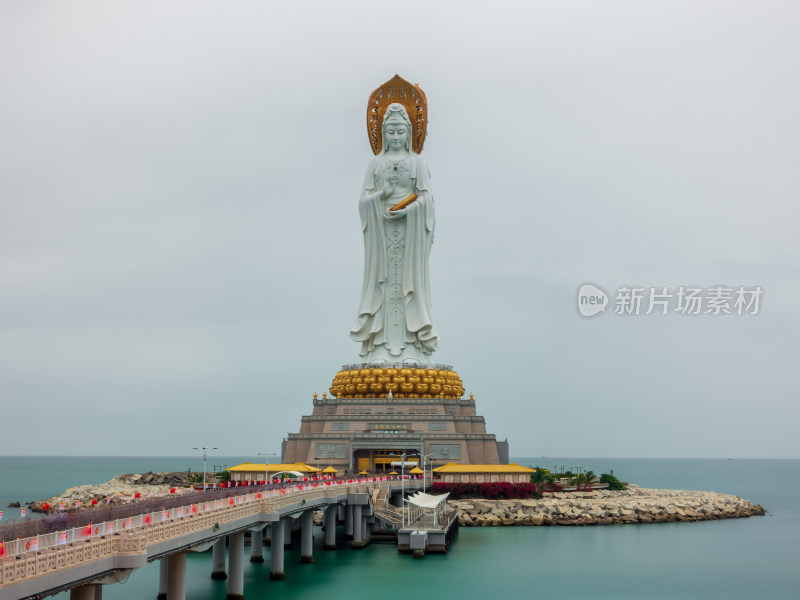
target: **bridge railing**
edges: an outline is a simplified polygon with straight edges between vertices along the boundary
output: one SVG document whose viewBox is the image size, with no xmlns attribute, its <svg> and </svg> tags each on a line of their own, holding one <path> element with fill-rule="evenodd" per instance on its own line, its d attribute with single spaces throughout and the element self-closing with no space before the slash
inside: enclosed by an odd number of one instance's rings
<svg viewBox="0 0 800 600">
<path fill-rule="evenodd" d="M 231 495 L 163 509 L 97 523 L 91 523 L 58 531 L 47 531 L 23 538 L 0 541 L 0 565 L 4 560 L 21 558 L 46 550 L 69 546 L 74 543 L 142 529 L 159 524 L 227 510 L 256 502 L 263 504 L 261 512 L 273 512 L 280 508 L 292 505 L 303 499 L 310 500 L 344 492 L 351 493 L 366 493 L 371 489 L 383 486 L 390 487 L 398 484 L 381 477 L 376 481 L 364 479 L 352 480 L 339 480 Z"/>
</svg>

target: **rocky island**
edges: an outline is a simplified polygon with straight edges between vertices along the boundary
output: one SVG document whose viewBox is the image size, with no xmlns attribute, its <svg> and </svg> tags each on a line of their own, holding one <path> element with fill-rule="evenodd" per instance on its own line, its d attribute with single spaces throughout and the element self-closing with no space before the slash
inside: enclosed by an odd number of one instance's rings
<svg viewBox="0 0 800 600">
<path fill-rule="evenodd" d="M 164 496 L 173 493 L 191 493 L 195 492 L 193 485 L 195 474 L 187 472 L 180 472 L 158 473 L 149 472 L 118 475 L 106 483 L 83 485 L 67 489 L 63 494 L 47 499 L 27 503 L 28 508 L 35 512 L 43 512 L 44 504 L 55 510 L 63 502 L 66 511 L 76 511 L 76 500 L 83 507 L 90 506 L 92 500 L 102 503 L 117 504 L 135 499 L 137 492 L 141 498 L 152 497 Z M 209 483 L 213 476 L 209 473 Z"/>
<path fill-rule="evenodd" d="M 598 525 L 696 521 L 746 517 L 766 514 L 763 507 L 733 495 L 699 491 L 650 489 L 628 484 L 627 489 L 618 491 L 602 490 L 546 493 L 542 499 L 465 499 L 449 501 L 461 526 L 507 526 Z M 46 503 L 53 509 L 63 502 L 66 510 L 74 511 L 78 500 L 82 507 L 89 507 L 92 501 L 115 504 L 139 498 L 165 496 L 177 493 L 193 494 L 192 475 L 188 473 L 145 473 L 120 475 L 103 484 L 76 486 L 55 497 L 28 503 L 30 510 L 41 512 Z"/>
<path fill-rule="evenodd" d="M 764 508 L 749 501 L 736 496 L 711 492 L 641 488 L 635 485 L 628 485 L 628 489 L 619 491 L 597 490 L 589 492 L 553 492 L 540 499 L 519 499 L 497 500 L 473 499 L 455 500 L 448 503 L 455 509 L 460 526 L 487 526 L 598 525 L 695 521 L 747 517 L 766 514 Z"/>
</svg>

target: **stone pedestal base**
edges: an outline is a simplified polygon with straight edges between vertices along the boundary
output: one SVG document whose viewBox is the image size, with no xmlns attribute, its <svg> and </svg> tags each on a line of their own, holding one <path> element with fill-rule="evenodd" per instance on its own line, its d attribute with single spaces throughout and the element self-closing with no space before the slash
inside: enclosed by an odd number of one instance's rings
<svg viewBox="0 0 800 600">
<path fill-rule="evenodd" d="M 156 600 L 167 600 L 167 594 L 165 593 L 161 593 L 157 594 Z"/>
<path fill-rule="evenodd" d="M 305 564 L 314 563 L 315 561 L 313 556 L 301 556 L 301 560 L 300 562 Z"/>
<path fill-rule="evenodd" d="M 227 579 L 227 573 L 224 571 L 215 571 L 211 573 L 211 578 L 217 580 L 223 580 Z"/>
<path fill-rule="evenodd" d="M 419 559 L 424 558 L 425 554 L 424 550 L 414 550 L 412 553 L 412 557 L 416 559 Z"/>
<path fill-rule="evenodd" d="M 226 600 L 244 600 L 244 595 L 242 594 L 234 594 L 228 593 L 226 597 Z"/>
<path fill-rule="evenodd" d="M 251 556 L 250 558 L 250 562 L 253 563 L 264 563 L 265 561 L 263 556 Z"/>
<path fill-rule="evenodd" d="M 325 544 L 324 549 L 325 550 L 335 550 L 337 549 L 337 545 L 335 544 L 331 545 L 329 544 Z"/>
<path fill-rule="evenodd" d="M 285 580 L 285 575 L 283 571 L 279 571 L 281 572 L 271 572 L 269 578 L 271 580 Z"/>
</svg>

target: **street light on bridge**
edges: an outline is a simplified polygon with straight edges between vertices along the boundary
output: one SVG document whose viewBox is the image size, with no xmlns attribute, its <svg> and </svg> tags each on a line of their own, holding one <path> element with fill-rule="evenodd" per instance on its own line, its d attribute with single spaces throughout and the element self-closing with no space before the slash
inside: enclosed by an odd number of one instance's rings
<svg viewBox="0 0 800 600">
<path fill-rule="evenodd" d="M 258 453 L 259 456 L 265 456 L 265 475 L 266 473 L 265 485 L 269 485 L 269 464 L 268 460 L 270 456 L 278 456 L 278 454 L 272 453 Z"/>
<path fill-rule="evenodd" d="M 210 450 L 215 450 L 219 447 L 193 447 L 194 450 L 203 450 L 203 462 L 204 460 L 203 469 L 203 490 L 207 489 L 206 488 L 206 474 L 207 452 Z"/>
</svg>

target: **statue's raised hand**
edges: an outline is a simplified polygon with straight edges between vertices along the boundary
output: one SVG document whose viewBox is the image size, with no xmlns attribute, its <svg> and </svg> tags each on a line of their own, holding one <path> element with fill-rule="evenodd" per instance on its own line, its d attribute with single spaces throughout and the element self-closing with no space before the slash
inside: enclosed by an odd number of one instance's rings
<svg viewBox="0 0 800 600">
<path fill-rule="evenodd" d="M 393 194 L 395 187 L 395 183 L 390 181 L 386 181 L 383 186 L 381 193 L 381 199 L 388 199 Z"/>
</svg>

